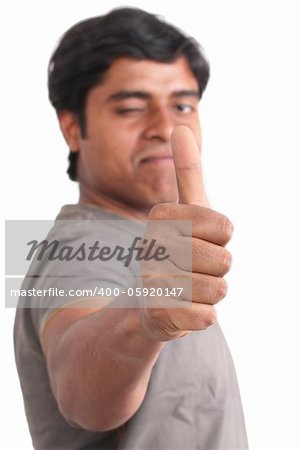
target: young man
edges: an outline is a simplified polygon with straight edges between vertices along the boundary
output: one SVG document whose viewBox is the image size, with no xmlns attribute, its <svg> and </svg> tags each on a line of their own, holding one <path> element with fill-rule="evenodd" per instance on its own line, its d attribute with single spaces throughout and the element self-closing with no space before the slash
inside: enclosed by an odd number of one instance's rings
<svg viewBox="0 0 299 450">
<path fill-rule="evenodd" d="M 182 232 L 177 224 L 168 235 L 170 244 L 179 248 L 166 263 L 191 282 L 193 291 L 161 303 L 150 303 L 147 297 L 141 308 L 134 302 L 138 292 L 134 285 L 133 269 L 119 270 L 111 262 L 94 267 L 85 261 L 70 265 L 44 263 L 30 270 L 27 287 L 45 288 L 63 286 L 68 277 L 68 287 L 90 287 L 94 280 L 100 285 L 120 289 L 126 301 L 133 291 L 133 303 L 128 307 L 107 307 L 79 298 L 74 309 L 69 307 L 71 302 L 65 298 L 55 309 L 55 301 L 45 296 L 38 308 L 17 309 L 15 326 L 16 358 L 33 445 L 38 450 L 68 449 L 239 450 L 247 449 L 243 415 L 232 360 L 215 316 L 215 304 L 225 296 L 226 286 L 223 276 L 229 270 L 231 257 L 225 246 L 231 237 L 232 225 L 226 217 L 210 209 L 204 188 L 200 160 L 201 136 L 198 113 L 198 102 L 208 82 L 209 67 L 197 43 L 152 15 L 137 9 L 124 8 L 77 24 L 66 33 L 52 56 L 49 67 L 49 97 L 58 114 L 60 127 L 70 150 L 69 176 L 79 182 L 80 196 L 78 204 L 63 207 L 50 234 L 51 238 L 75 248 L 78 243 L 91 242 L 100 222 L 101 237 L 111 246 L 137 236 L 144 222 L 154 220 L 156 224 L 192 222 L 192 230 Z M 163 278 L 162 266 L 157 262 L 151 265 L 144 263 L 139 270 L 143 286 L 150 286 L 155 290 L 176 288 L 176 276 Z M 192 264 L 188 268 L 183 259 L 187 238 L 192 247 Z"/>
</svg>

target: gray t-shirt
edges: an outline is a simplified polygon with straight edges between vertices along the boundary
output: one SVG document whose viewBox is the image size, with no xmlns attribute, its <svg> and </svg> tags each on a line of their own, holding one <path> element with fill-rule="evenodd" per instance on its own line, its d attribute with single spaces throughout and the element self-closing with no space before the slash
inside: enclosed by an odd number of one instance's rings
<svg viewBox="0 0 299 450">
<path fill-rule="evenodd" d="M 54 297 L 42 298 L 34 307 L 18 307 L 16 314 L 14 333 L 16 363 L 20 379 L 26 413 L 34 448 L 38 450 L 230 450 L 248 450 L 242 409 L 237 382 L 232 360 L 225 339 L 217 322 L 205 331 L 193 332 L 187 336 L 167 343 L 161 352 L 152 372 L 146 395 L 141 406 L 131 419 L 123 426 L 107 432 L 90 432 L 72 425 L 61 415 L 51 389 L 45 360 L 40 343 L 40 333 L 46 322 L 57 306 Z M 121 238 L 127 242 L 137 235 L 142 235 L 142 225 L 126 220 L 100 208 L 86 205 L 68 205 L 63 207 L 49 236 L 53 240 L 59 240 L 69 245 L 84 240 L 92 243 L 94 236 L 86 236 L 86 223 L 82 226 L 83 221 L 101 220 L 101 232 L 110 246 Z M 26 289 L 32 288 L 63 287 L 65 282 L 75 288 L 84 287 L 92 288 L 95 284 L 103 286 L 115 286 L 121 289 L 129 287 L 137 276 L 133 264 L 123 271 L 120 267 L 115 278 L 110 266 L 106 264 L 94 273 L 91 264 L 63 264 L 57 267 L 57 260 L 55 264 L 39 264 L 41 273 L 25 280 Z M 59 299 L 59 306 L 63 306 L 62 302 L 68 303 L 66 299 Z M 36 272 L 35 261 L 30 270 Z"/>
</svg>

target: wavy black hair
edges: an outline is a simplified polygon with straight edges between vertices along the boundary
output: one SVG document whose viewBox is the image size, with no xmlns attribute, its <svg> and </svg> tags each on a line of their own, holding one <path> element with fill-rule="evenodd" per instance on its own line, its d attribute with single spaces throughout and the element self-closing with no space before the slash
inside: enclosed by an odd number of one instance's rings
<svg viewBox="0 0 299 450">
<path fill-rule="evenodd" d="M 88 19 L 77 23 L 64 34 L 50 59 L 48 70 L 48 81 L 49 99 L 57 113 L 64 110 L 71 111 L 77 115 L 82 135 L 86 135 L 85 112 L 85 104 L 88 92 L 102 81 L 104 75 L 116 58 L 127 56 L 139 60 L 148 59 L 158 62 L 166 63 L 175 61 L 180 56 L 186 57 L 191 70 L 198 82 L 200 97 L 202 96 L 208 81 L 210 72 L 209 65 L 201 47 L 196 40 L 184 34 L 173 26 L 166 23 L 156 16 L 137 8 L 126 8 L 116 8 L 105 15 Z M 68 174 L 73 181 L 77 180 L 76 164 L 78 153 L 70 152 Z"/>
</svg>

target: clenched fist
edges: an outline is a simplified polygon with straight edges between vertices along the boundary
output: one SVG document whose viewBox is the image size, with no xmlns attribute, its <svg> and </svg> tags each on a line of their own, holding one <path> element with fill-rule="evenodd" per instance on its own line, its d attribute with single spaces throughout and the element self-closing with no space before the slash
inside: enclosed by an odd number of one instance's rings
<svg viewBox="0 0 299 450">
<path fill-rule="evenodd" d="M 152 208 L 148 217 L 149 223 L 146 237 L 153 238 L 169 250 L 170 257 L 163 263 L 147 263 L 142 265 L 142 280 L 144 286 L 171 290 L 178 287 L 182 280 L 186 280 L 191 289 L 185 289 L 179 297 L 163 297 L 163 302 L 159 299 L 148 298 L 141 312 L 143 324 L 147 332 L 152 338 L 165 341 L 181 337 L 193 330 L 203 330 L 215 322 L 216 314 L 214 305 L 226 295 L 227 286 L 223 277 L 229 271 L 231 264 L 231 255 L 225 248 L 232 235 L 233 228 L 231 222 L 223 215 L 210 209 L 205 191 L 202 173 L 201 156 L 196 141 L 190 129 L 184 126 L 178 126 L 173 130 L 171 142 L 176 173 L 179 196 L 178 203 L 159 204 Z M 192 227 L 181 227 L 182 221 L 188 221 L 192 222 Z M 167 229 L 166 233 L 160 233 L 159 229 Z M 191 251 L 186 257 L 188 245 Z"/>
</svg>

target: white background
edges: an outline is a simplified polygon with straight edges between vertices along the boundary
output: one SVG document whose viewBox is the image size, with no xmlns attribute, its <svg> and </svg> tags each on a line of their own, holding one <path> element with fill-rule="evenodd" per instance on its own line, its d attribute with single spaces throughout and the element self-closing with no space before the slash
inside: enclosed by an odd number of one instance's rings
<svg viewBox="0 0 299 450">
<path fill-rule="evenodd" d="M 229 342 L 238 374 L 251 450 L 295 450 L 298 446 L 298 192 L 298 8 L 295 2 L 285 1 L 148 1 L 129 1 L 129 3 L 159 14 L 197 38 L 205 48 L 211 63 L 212 76 L 201 104 L 201 117 L 204 136 L 204 164 L 207 189 L 213 207 L 228 215 L 235 224 L 235 233 L 230 249 L 234 256 L 234 266 L 228 278 L 230 289 L 227 297 L 218 308 L 219 319 Z M 2 117 L 1 162 L 4 199 L 1 209 L 5 219 L 53 219 L 61 205 L 77 201 L 77 188 L 65 175 L 67 149 L 59 133 L 54 112 L 47 100 L 46 69 L 49 56 L 59 36 L 73 23 L 89 16 L 103 14 L 113 7 L 124 5 L 117 1 L 7 1 L 2 4 L 1 43 L 1 107 Z M 1 447 L 5 450 L 32 450 L 13 358 L 12 333 L 14 311 L 1 308 L 1 386 L 2 390 Z"/>
</svg>

